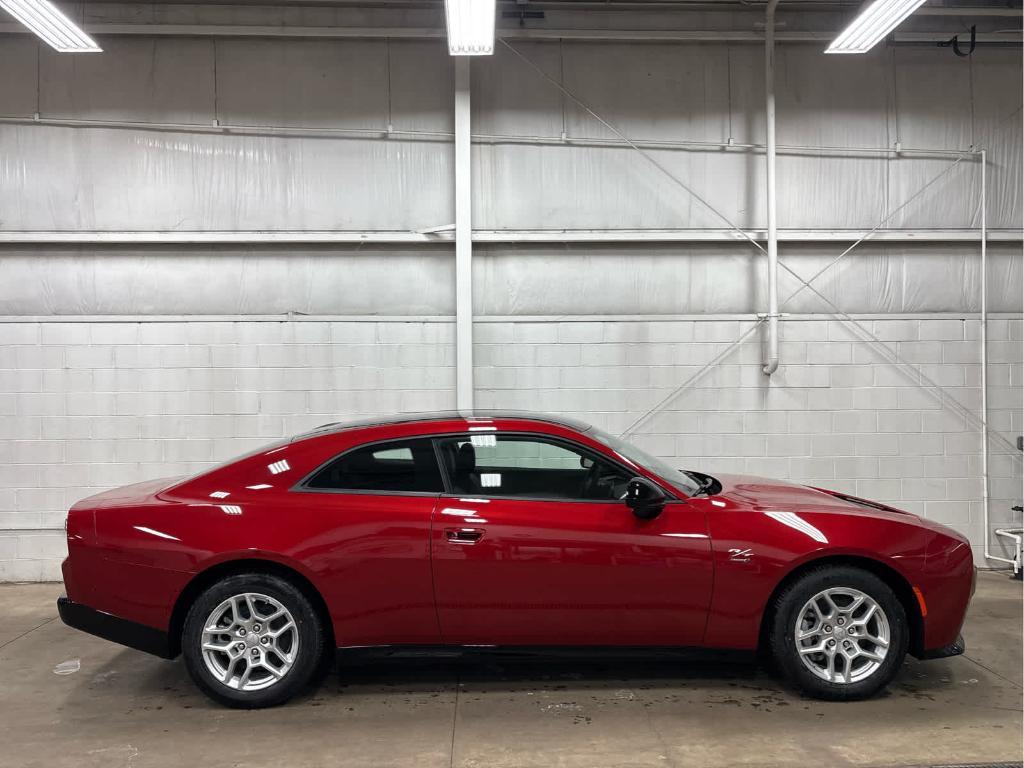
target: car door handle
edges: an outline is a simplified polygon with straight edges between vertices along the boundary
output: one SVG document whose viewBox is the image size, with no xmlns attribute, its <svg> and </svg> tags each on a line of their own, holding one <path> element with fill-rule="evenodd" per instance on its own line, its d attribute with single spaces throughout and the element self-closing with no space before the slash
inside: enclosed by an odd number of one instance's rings
<svg viewBox="0 0 1024 768">
<path fill-rule="evenodd" d="M 473 528 L 445 528 L 445 535 L 448 541 L 453 544 L 459 544 L 463 545 L 474 544 L 480 540 L 484 534 L 483 529 Z"/>
</svg>

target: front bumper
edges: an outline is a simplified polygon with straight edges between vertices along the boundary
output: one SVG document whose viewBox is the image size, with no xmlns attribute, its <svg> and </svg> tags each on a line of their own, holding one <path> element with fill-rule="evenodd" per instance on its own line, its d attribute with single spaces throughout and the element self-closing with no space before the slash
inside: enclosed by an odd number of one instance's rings
<svg viewBox="0 0 1024 768">
<path fill-rule="evenodd" d="M 939 648 L 926 650 L 917 657 L 922 660 L 928 660 L 961 655 L 965 652 L 965 642 L 962 635 L 959 635 L 953 643 Z"/>
<path fill-rule="evenodd" d="M 120 618 L 72 601 L 65 596 L 57 599 L 57 607 L 61 619 L 66 625 L 113 642 L 167 659 L 173 658 L 167 632 Z"/>
</svg>

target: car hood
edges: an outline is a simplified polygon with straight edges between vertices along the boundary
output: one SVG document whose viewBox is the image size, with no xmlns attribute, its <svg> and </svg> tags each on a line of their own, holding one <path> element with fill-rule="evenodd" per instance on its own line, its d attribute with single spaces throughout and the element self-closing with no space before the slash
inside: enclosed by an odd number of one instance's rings
<svg viewBox="0 0 1024 768">
<path fill-rule="evenodd" d="M 785 481 L 745 475 L 714 475 L 722 485 L 722 490 L 715 496 L 757 511 L 818 512 L 832 512 L 901 520 L 905 522 L 909 518 L 915 521 L 922 520 L 917 515 L 876 502 L 841 493 Z"/>
</svg>

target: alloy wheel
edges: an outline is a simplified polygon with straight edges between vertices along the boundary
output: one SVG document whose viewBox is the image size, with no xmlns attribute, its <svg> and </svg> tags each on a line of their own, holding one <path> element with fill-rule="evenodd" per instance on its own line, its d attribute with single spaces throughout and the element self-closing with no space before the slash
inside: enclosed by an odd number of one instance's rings
<svg viewBox="0 0 1024 768">
<path fill-rule="evenodd" d="M 270 687 L 285 676 L 295 664 L 299 646 L 298 627 L 291 613 L 281 602 L 267 595 L 254 593 L 243 593 L 226 599 L 211 612 L 204 623 L 202 635 L 202 657 L 208 671 L 220 682 L 230 688 L 243 691 L 257 691 Z"/>
<path fill-rule="evenodd" d="M 831 683 L 850 684 L 865 680 L 877 671 L 885 660 L 890 644 L 890 628 L 888 619 L 881 607 L 871 596 L 855 588 L 838 587 L 823 590 L 808 600 L 798 614 L 794 629 L 794 638 L 797 652 L 804 666 L 818 677 Z"/>
</svg>

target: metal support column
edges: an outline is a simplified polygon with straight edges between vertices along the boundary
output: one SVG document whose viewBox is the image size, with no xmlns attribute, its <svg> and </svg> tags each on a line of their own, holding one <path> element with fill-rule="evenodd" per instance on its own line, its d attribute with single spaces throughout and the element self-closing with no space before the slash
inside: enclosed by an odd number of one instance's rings
<svg viewBox="0 0 1024 768">
<path fill-rule="evenodd" d="M 765 110 L 766 132 L 767 234 L 767 254 L 769 305 L 767 316 L 768 324 L 767 354 L 762 371 L 767 375 L 773 374 L 779 367 L 779 340 L 778 265 L 778 246 L 776 204 L 776 135 L 775 94 L 775 13 L 779 0 L 769 0 L 766 11 L 765 30 Z"/>
<path fill-rule="evenodd" d="M 471 149 L 470 56 L 455 56 L 454 60 L 455 74 L 454 108 L 455 180 L 454 202 L 455 206 L 456 313 L 456 407 L 460 410 L 471 410 L 473 406 L 473 333 L 471 183 Z"/>
</svg>

